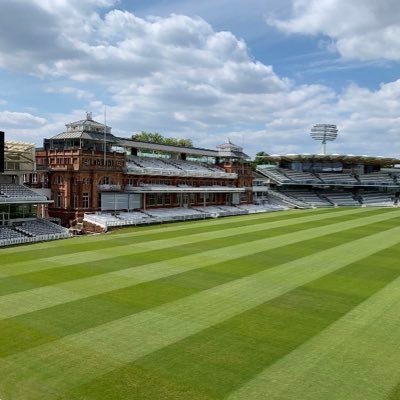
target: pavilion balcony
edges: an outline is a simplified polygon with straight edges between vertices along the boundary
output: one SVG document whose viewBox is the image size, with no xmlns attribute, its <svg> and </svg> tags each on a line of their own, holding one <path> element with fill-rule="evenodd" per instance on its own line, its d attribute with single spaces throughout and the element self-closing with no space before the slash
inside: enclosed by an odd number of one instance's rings
<svg viewBox="0 0 400 400">
<path fill-rule="evenodd" d="M 121 185 L 115 184 L 101 184 L 97 186 L 98 190 L 102 192 L 110 191 L 113 192 L 117 191 L 121 191 L 122 188 Z"/>
</svg>

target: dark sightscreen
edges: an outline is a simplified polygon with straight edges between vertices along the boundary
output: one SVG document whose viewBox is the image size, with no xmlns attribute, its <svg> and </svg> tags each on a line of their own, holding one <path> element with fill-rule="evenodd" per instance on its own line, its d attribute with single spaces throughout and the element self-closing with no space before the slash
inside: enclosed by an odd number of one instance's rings
<svg viewBox="0 0 400 400">
<path fill-rule="evenodd" d="M 3 172 L 4 172 L 4 150 L 5 152 L 4 145 L 4 132 L 0 131 L 0 173 Z"/>
</svg>

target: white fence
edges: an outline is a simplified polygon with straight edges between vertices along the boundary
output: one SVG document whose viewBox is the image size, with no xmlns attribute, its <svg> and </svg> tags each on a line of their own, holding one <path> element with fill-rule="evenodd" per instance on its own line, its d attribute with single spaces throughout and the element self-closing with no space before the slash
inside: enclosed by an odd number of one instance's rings
<svg viewBox="0 0 400 400">
<path fill-rule="evenodd" d="M 12 238 L 0 240 L 0 247 L 2 246 L 6 246 L 19 244 L 30 243 L 45 241 L 55 240 L 59 239 L 63 239 L 71 237 L 71 233 L 60 233 L 56 234 L 53 234 L 41 235 L 33 237 L 22 237 Z"/>
</svg>

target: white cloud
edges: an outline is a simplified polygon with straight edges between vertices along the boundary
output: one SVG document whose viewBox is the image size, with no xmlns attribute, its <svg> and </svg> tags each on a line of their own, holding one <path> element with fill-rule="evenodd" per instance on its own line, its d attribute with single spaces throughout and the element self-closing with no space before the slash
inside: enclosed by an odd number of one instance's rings
<svg viewBox="0 0 400 400">
<path fill-rule="evenodd" d="M 32 115 L 33 114 L 22 112 L 0 111 L 0 126 L 4 128 L 16 126 L 21 127 L 28 127 L 28 128 L 41 126 L 46 123 L 46 119 Z"/>
<path fill-rule="evenodd" d="M 316 34 L 322 34 L 328 36 L 334 41 L 334 46 L 343 57 L 362 60 L 379 59 L 400 60 L 400 2 L 396 0 L 311 0 L 293 0 L 293 18 L 283 20 L 271 19 L 267 22 L 287 33 Z"/>
<path fill-rule="evenodd" d="M 63 86 L 65 87 L 47 87 L 45 88 L 45 92 L 50 93 L 58 93 L 70 95 L 74 96 L 78 99 L 91 99 L 95 96 L 91 92 L 73 87 L 67 86 Z"/>
<path fill-rule="evenodd" d="M 400 156 L 400 118 L 397 107 L 400 103 L 400 80 L 386 84 L 382 84 L 377 90 L 372 90 L 352 84 L 330 102 L 324 101 L 308 104 L 302 109 L 278 110 L 266 129 L 272 134 L 266 136 L 266 151 L 272 148 L 273 152 L 279 152 L 286 146 L 296 152 L 314 152 L 318 150 L 318 144 L 313 144 L 309 136 L 310 127 L 316 123 L 329 123 L 338 124 L 339 134 L 338 140 L 327 147 L 333 152 L 344 153 Z M 274 146 L 274 141 L 279 143 Z"/>
<path fill-rule="evenodd" d="M 3 0 L 9 7 L 0 15 L 0 67 L 40 76 L 45 82 L 45 92 L 74 96 L 86 103 L 85 108 L 61 114 L 53 114 L 45 111 L 28 113 L 7 111 L 0 112 L 0 126 L 5 126 L 7 135 L 41 144 L 42 138 L 52 136 L 64 130 L 64 124 L 84 117 L 84 111 L 90 110 L 98 120 L 102 122 L 104 106 L 107 105 L 107 120 L 116 135 L 128 136 L 137 130 L 156 131 L 164 134 L 192 138 L 198 146 L 215 146 L 230 137 L 240 145 L 244 141 L 245 151 L 251 154 L 261 150 L 271 153 L 310 152 L 317 151 L 318 147 L 309 136 L 309 129 L 316 123 L 337 123 L 341 134 L 331 150 L 347 153 L 379 152 L 383 154 L 395 155 L 400 153 L 397 110 L 400 98 L 400 81 L 385 84 L 375 91 L 352 84 L 340 94 L 325 85 L 300 85 L 276 74 L 271 66 L 261 63 L 252 57 L 246 43 L 230 32 L 218 32 L 202 18 L 177 15 L 165 17 L 140 18 L 130 12 L 113 9 L 100 14 L 97 5 L 112 7 L 116 2 L 104 0 L 100 3 L 95 1 L 39 0 L 24 2 L 30 14 L 25 24 L 13 24 L 25 10 L 21 1 Z M 322 31 L 323 22 L 335 17 L 336 9 L 331 9 L 333 14 L 328 18 L 329 4 L 336 4 L 344 12 L 344 2 L 322 0 L 318 2 L 296 1 L 295 18 L 290 21 L 275 23 L 289 32 L 303 31 L 311 34 L 323 32 L 338 41 L 348 39 L 354 30 L 361 36 L 371 20 L 355 21 L 355 27 L 349 27 L 346 15 L 341 24 L 332 25 L 329 32 Z M 316 19 L 306 20 L 307 10 L 313 10 Z M 9 22 L 5 30 L 1 23 L 8 18 Z M 347 12 L 352 15 L 352 2 Z"/>
</svg>

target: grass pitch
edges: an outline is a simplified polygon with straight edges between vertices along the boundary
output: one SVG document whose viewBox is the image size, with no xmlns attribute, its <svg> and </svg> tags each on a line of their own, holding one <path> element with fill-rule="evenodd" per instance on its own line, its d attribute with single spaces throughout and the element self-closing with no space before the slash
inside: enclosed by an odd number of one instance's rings
<svg viewBox="0 0 400 400">
<path fill-rule="evenodd" d="M 200 399 L 250 400 L 255 399 L 305 400 L 309 399 L 378 400 L 400 398 L 400 210 L 359 208 L 280 212 L 121 230 L 105 235 L 38 244 L 0 250 L 0 400 Z"/>
</svg>

